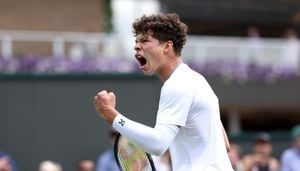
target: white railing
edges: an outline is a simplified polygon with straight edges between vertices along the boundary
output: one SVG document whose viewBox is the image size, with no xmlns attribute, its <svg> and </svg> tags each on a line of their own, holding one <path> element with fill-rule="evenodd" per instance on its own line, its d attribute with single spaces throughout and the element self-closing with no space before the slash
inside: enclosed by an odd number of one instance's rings
<svg viewBox="0 0 300 171">
<path fill-rule="evenodd" d="M 91 51 L 95 51 L 96 55 L 107 56 L 119 55 L 115 52 L 122 53 L 122 49 L 120 43 L 116 42 L 121 39 L 115 34 L 94 33 L 80 32 L 71 32 L 37 31 L 27 31 L 5 30 L 0 30 L 1 52 L 2 57 L 11 57 L 14 55 L 13 48 L 13 44 L 16 42 L 29 42 L 27 43 L 36 42 L 47 42 L 52 43 L 52 56 L 63 56 L 68 55 L 66 56 L 72 55 L 72 47 L 67 53 L 66 48 L 66 44 L 69 43 L 75 48 L 82 48 L 82 52 L 86 48 Z M 29 51 L 21 53 L 29 54 L 33 54 Z"/>
<path fill-rule="evenodd" d="M 287 40 L 270 38 L 257 39 L 253 39 L 238 37 L 222 37 L 200 36 L 189 36 L 187 43 L 184 48 L 182 55 L 186 60 L 194 60 L 198 62 L 205 62 L 222 60 L 243 63 L 253 62 L 260 65 L 268 65 L 279 66 L 284 65 L 299 70 L 299 41 L 296 39 Z M 2 57 L 12 57 L 14 54 L 13 48 L 14 42 L 47 42 L 52 43 L 52 56 L 64 56 L 79 57 L 84 56 L 85 47 L 86 49 L 93 53 L 90 54 L 104 57 L 121 57 L 135 60 L 133 59 L 133 48 L 129 49 L 127 48 L 125 39 L 115 34 L 94 33 L 74 32 L 58 32 L 36 31 L 26 31 L 4 30 L 0 30 L 1 52 Z M 72 46 L 67 50 L 66 44 L 71 44 Z M 29 51 L 24 53 L 32 54 Z"/>
<path fill-rule="evenodd" d="M 190 36 L 187 45 L 183 51 L 183 55 L 188 59 L 192 59 L 198 62 L 205 62 L 222 60 L 223 61 L 232 61 L 240 63 L 246 63 L 251 62 L 255 63 L 259 65 L 270 65 L 277 66 L 284 65 L 289 66 L 295 68 L 299 68 L 299 42 L 296 38 L 286 40 L 277 38 L 253 38 L 231 37 L 218 37 L 196 36 Z"/>
</svg>

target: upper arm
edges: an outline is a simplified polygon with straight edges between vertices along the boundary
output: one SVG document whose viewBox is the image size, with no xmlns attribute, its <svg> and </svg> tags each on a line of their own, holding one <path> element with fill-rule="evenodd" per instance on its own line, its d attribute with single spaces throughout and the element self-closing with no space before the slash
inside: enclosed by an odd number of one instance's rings
<svg viewBox="0 0 300 171">
<path fill-rule="evenodd" d="M 162 88 L 157 116 L 157 122 L 160 123 L 165 123 L 172 124 L 180 126 L 185 126 L 185 125 L 192 102 L 194 97 L 193 90 L 190 88 L 183 85 L 177 85 L 173 83 L 169 83 Z"/>
</svg>

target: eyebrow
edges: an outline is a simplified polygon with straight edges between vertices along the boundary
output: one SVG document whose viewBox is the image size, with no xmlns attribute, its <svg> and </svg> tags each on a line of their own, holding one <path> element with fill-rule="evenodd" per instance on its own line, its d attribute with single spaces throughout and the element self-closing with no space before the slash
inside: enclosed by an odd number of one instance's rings
<svg viewBox="0 0 300 171">
<path fill-rule="evenodd" d="M 143 35 L 139 37 L 136 37 L 135 43 L 136 42 L 137 44 L 137 42 L 142 40 L 149 39 L 149 35 Z"/>
</svg>

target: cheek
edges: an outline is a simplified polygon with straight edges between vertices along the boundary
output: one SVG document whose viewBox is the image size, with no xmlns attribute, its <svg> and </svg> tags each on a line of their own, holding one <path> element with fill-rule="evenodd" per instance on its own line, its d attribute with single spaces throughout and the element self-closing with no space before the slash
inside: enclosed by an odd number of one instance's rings
<svg viewBox="0 0 300 171">
<path fill-rule="evenodd" d="M 300 137 L 296 139 L 295 143 L 296 147 L 300 149 Z"/>
<path fill-rule="evenodd" d="M 148 58 L 148 61 L 152 64 L 156 64 L 160 62 L 160 57 L 159 53 L 155 52 L 156 51 L 152 51 L 147 53 L 146 54 Z"/>
<path fill-rule="evenodd" d="M 264 152 L 265 153 L 270 153 L 272 150 L 271 146 L 267 145 L 263 145 L 265 146 L 261 146 L 260 151 Z"/>
</svg>

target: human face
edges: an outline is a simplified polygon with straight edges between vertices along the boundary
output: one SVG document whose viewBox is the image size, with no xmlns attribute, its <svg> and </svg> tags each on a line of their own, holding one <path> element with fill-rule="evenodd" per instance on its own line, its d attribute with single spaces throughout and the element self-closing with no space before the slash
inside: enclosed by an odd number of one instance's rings
<svg viewBox="0 0 300 171">
<path fill-rule="evenodd" d="M 300 135 L 298 135 L 295 140 L 295 144 L 296 148 L 300 150 Z"/>
<path fill-rule="evenodd" d="M 11 171 L 12 170 L 9 159 L 8 157 L 1 157 L 0 160 L 0 170 L 3 171 L 1 170 L 6 171 Z"/>
<path fill-rule="evenodd" d="M 157 73 L 159 74 L 159 70 L 162 69 L 162 68 L 164 61 L 163 55 L 164 43 L 158 42 L 160 41 L 156 39 L 149 34 L 137 34 L 134 49 L 136 52 L 135 57 L 139 63 L 140 69 L 147 75 L 154 75 L 152 74 Z"/>
<path fill-rule="evenodd" d="M 95 165 L 93 161 L 89 160 L 83 160 L 79 163 L 78 170 L 81 171 L 93 171 L 95 169 Z"/>
<path fill-rule="evenodd" d="M 236 166 L 240 159 L 239 153 L 237 149 L 233 148 L 232 147 L 228 153 L 229 158 L 232 165 L 235 166 Z"/>
<path fill-rule="evenodd" d="M 255 152 L 259 154 L 266 155 L 264 156 L 269 156 L 271 154 L 272 150 L 272 145 L 270 143 L 266 142 L 259 142 L 255 145 L 254 149 L 255 147 Z"/>
</svg>

